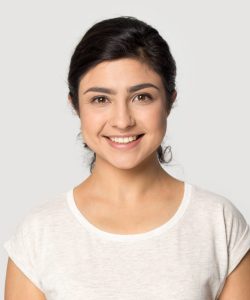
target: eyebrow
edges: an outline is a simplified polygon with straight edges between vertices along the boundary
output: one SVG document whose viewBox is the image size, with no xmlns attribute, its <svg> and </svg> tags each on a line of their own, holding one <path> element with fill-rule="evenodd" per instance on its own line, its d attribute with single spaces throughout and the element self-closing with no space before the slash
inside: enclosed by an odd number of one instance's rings
<svg viewBox="0 0 250 300">
<path fill-rule="evenodd" d="M 159 90 L 159 87 L 158 87 L 151 83 L 141 83 L 143 84 L 138 84 L 130 87 L 126 90 L 129 92 L 134 92 L 144 88 L 151 87 L 155 88 L 155 89 Z M 91 91 L 96 92 L 100 92 L 108 94 L 116 94 L 116 92 L 114 90 L 102 87 L 92 87 L 88 89 L 82 94 L 86 94 L 86 93 Z"/>
</svg>

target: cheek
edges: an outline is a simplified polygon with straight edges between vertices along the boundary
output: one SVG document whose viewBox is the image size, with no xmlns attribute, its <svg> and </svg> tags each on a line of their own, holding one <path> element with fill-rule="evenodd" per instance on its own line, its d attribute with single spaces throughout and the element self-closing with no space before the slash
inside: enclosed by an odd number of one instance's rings
<svg viewBox="0 0 250 300">
<path fill-rule="evenodd" d="M 164 131 L 165 133 L 166 127 L 166 116 L 163 109 L 162 110 L 162 106 L 157 106 L 153 108 L 152 108 L 147 111 L 147 114 L 144 114 L 143 118 L 144 120 L 144 122 L 150 131 L 154 131 L 155 129 L 155 132 Z"/>
<path fill-rule="evenodd" d="M 91 113 L 91 111 L 90 110 L 86 111 L 83 110 L 81 116 L 81 129 L 84 136 L 87 137 L 90 135 L 94 135 L 98 134 L 98 131 L 100 131 L 102 127 L 103 123 L 103 116 L 104 115 L 96 113 Z"/>
</svg>

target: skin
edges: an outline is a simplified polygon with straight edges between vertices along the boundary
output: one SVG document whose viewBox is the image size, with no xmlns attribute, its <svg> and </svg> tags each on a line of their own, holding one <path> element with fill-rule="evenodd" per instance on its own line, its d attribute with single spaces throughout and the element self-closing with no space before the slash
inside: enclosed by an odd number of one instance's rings
<svg viewBox="0 0 250 300">
<path fill-rule="evenodd" d="M 74 198 L 79 209 L 94 223 L 103 229 L 104 223 L 107 229 L 112 227 L 113 232 L 119 228 L 118 233 L 143 231 L 157 226 L 163 223 L 175 213 L 183 196 L 184 190 L 183 182 L 176 179 L 166 172 L 161 166 L 157 158 L 157 149 L 161 143 L 166 133 L 168 113 L 165 90 L 160 76 L 146 64 L 132 58 L 125 58 L 101 63 L 90 70 L 81 80 L 79 86 L 79 114 L 83 139 L 96 154 L 96 162 L 92 173 L 87 179 L 74 189 Z M 114 149 L 108 143 L 104 136 L 127 134 L 132 133 L 145 133 L 140 143 L 135 148 L 127 150 Z M 156 88 L 148 87 L 132 92 L 128 92 L 129 87 L 144 83 L 152 83 Z M 91 87 L 102 87 L 112 90 L 113 93 L 88 91 Z M 146 93 L 151 95 L 152 99 L 142 95 Z M 101 97 L 93 102 L 93 97 Z M 138 223 L 142 224 L 140 229 Z M 172 96 L 176 98 L 176 93 Z"/>
</svg>

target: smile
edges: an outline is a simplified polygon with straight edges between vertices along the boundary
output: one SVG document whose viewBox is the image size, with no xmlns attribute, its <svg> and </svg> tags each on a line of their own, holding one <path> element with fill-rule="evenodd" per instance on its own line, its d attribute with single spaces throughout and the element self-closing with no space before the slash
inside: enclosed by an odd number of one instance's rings
<svg viewBox="0 0 250 300">
<path fill-rule="evenodd" d="M 141 136 L 143 135 L 136 135 L 138 136 L 122 137 L 107 137 L 114 142 L 119 143 L 126 144 L 131 142 L 137 139 Z"/>
<path fill-rule="evenodd" d="M 144 135 L 145 134 L 141 134 L 137 136 L 125 137 L 126 138 L 118 137 L 105 137 L 108 143 L 113 147 L 119 149 L 130 149 L 134 147 L 139 144 L 141 140 Z"/>
</svg>

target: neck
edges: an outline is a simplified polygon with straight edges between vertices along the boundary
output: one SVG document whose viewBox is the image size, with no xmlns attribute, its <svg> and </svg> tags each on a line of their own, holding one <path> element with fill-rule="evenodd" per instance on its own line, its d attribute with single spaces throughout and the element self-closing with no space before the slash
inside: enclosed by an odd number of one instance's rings
<svg viewBox="0 0 250 300">
<path fill-rule="evenodd" d="M 133 205 L 140 202 L 143 199 L 151 197 L 154 193 L 167 188 L 166 185 L 168 185 L 173 177 L 168 174 L 161 166 L 157 158 L 156 153 L 153 153 L 148 159 L 136 167 L 131 169 L 120 169 L 115 167 L 97 156 L 96 159 L 95 165 L 91 174 L 86 181 L 86 184 L 90 187 L 94 194 L 103 198 L 110 202 L 123 205 L 124 204 L 129 205 Z"/>
</svg>

